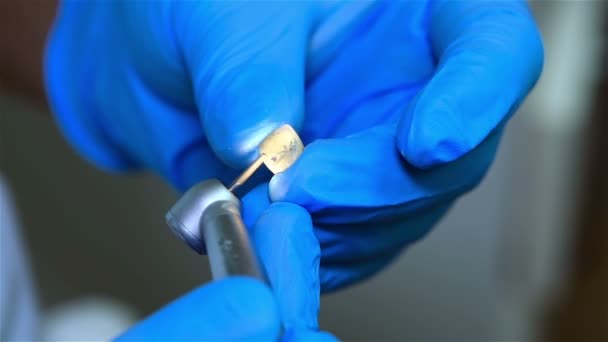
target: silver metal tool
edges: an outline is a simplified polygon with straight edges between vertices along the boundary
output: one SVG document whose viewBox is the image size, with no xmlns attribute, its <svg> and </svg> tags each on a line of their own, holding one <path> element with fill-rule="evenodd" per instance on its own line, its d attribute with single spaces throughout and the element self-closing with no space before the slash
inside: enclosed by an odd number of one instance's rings
<svg viewBox="0 0 608 342">
<path fill-rule="evenodd" d="M 210 262 L 213 279 L 220 279 L 232 275 L 247 275 L 267 282 L 250 240 L 240 212 L 240 201 L 231 191 L 241 185 L 264 163 L 272 173 L 282 172 L 294 163 L 302 152 L 303 144 L 295 131 L 288 125 L 284 125 L 271 133 L 259 146 L 259 157 L 251 166 L 246 169 L 228 189 L 216 179 L 206 180 L 189 189 L 166 214 L 166 221 L 173 231 L 191 247 L 200 254 L 207 253 Z"/>
<path fill-rule="evenodd" d="M 176 234 L 198 253 L 208 253 L 213 279 L 219 279 L 231 275 L 246 275 L 266 281 L 256 255 L 253 249 L 240 213 L 240 201 L 223 185 L 216 178 L 202 182 L 189 189 L 167 213 L 166 218 L 168 224 Z"/>
</svg>

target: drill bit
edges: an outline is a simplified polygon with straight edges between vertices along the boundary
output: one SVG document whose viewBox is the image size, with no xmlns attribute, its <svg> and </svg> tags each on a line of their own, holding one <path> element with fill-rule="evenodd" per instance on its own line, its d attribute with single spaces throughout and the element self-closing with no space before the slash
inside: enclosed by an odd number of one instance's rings
<svg viewBox="0 0 608 342">
<path fill-rule="evenodd" d="M 234 190 L 244 184 L 255 172 L 260 166 L 264 163 L 265 155 L 260 155 L 254 162 L 241 173 L 237 179 L 235 179 L 228 189 L 230 192 L 234 192 Z"/>
</svg>

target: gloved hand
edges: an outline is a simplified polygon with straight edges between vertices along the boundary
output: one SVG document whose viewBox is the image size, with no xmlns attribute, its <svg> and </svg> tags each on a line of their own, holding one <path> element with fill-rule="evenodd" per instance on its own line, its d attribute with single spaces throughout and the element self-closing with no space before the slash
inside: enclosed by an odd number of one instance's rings
<svg viewBox="0 0 608 342">
<path fill-rule="evenodd" d="M 62 1 L 48 41 L 45 60 L 45 72 L 49 101 L 60 127 L 68 139 L 83 156 L 101 168 L 118 171 L 145 168 L 154 170 L 182 191 L 205 178 L 218 177 L 227 183 L 239 173 L 232 168 L 243 168 L 255 159 L 258 143 L 273 130 L 285 123 L 300 127 L 303 116 L 304 77 L 307 40 L 315 16 L 313 4 L 297 2 L 286 5 L 276 2 L 138 1 Z"/>
<path fill-rule="evenodd" d="M 539 33 L 525 3 L 514 1 L 447 1 L 378 3 L 353 28 L 353 36 L 341 45 L 338 53 L 307 83 L 306 116 L 301 132 L 307 142 L 317 139 L 306 147 L 302 156 L 290 169 L 272 179 L 270 189 L 271 199 L 298 203 L 312 214 L 316 234 L 321 244 L 321 281 L 324 290 L 332 290 L 369 276 L 391 261 L 406 246 L 425 235 L 457 198 L 478 184 L 492 162 L 504 125 L 534 85 L 542 69 L 543 51 Z"/>
<path fill-rule="evenodd" d="M 229 166 L 243 168 L 255 158 L 255 148 L 267 133 L 286 122 L 300 129 L 304 143 L 313 142 L 293 168 L 273 179 L 269 189 L 272 199 L 298 203 L 312 213 L 316 232 L 322 246 L 321 281 L 324 290 L 334 289 L 369 276 L 395 257 L 403 247 L 424 235 L 456 199 L 479 182 L 493 158 L 502 127 L 533 86 L 542 68 L 542 48 L 537 28 L 525 4 L 520 2 L 446 1 L 408 2 L 118 2 L 96 1 L 63 3 L 48 45 L 46 65 L 50 101 L 63 131 L 86 158 L 107 169 L 120 170 L 142 167 L 153 169 L 182 190 L 207 177 L 218 177 L 226 183 L 237 175 Z"/>
<path fill-rule="evenodd" d="M 257 280 L 246 277 L 230 277 L 201 287 L 182 297 L 131 328 L 116 340 L 125 341 L 216 341 L 239 340 L 264 341 L 278 340 L 287 341 L 336 341 L 330 334 L 318 331 L 317 317 L 319 306 L 319 282 L 318 278 L 319 246 L 313 233 L 310 215 L 302 208 L 290 203 L 274 203 L 257 213 L 260 218 L 253 227 L 252 234 L 259 254 L 265 266 L 273 291 Z"/>
</svg>

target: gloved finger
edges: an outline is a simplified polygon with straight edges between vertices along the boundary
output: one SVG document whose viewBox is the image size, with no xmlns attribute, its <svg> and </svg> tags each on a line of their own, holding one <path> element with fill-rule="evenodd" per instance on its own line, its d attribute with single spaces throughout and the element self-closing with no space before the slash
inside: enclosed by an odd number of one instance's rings
<svg viewBox="0 0 608 342">
<path fill-rule="evenodd" d="M 435 66 L 428 44 L 428 35 L 419 26 L 426 21 L 427 13 L 426 5 L 420 1 L 340 1 L 341 6 L 321 24 L 311 41 L 306 93 L 306 119 L 300 133 L 305 144 L 317 138 L 332 138 L 343 137 L 389 121 L 394 122 L 407 104 L 433 74 Z M 319 41 L 330 42 L 320 51 L 316 48 Z M 329 40 L 325 31 L 338 31 Z"/>
<path fill-rule="evenodd" d="M 263 183 L 258 185 L 241 198 L 241 207 L 243 220 L 246 226 L 247 227 L 252 230 L 259 218 L 270 205 L 271 203 L 268 191 L 268 183 Z"/>
<path fill-rule="evenodd" d="M 191 73 L 195 98 L 199 109 L 206 138 L 213 150 L 224 163 L 241 169 L 255 159 L 257 145 L 272 131 L 283 124 L 288 123 L 297 128 L 302 124 L 303 112 L 305 61 L 313 4 L 306 2 L 295 2 L 287 4 L 272 2 L 221 2 L 191 3 L 192 6 L 180 6 L 177 15 L 179 20 L 177 33 L 187 66 Z"/>
<path fill-rule="evenodd" d="M 420 168 L 426 168 L 455 160 L 479 145 L 496 127 L 513 113 L 539 77 L 543 62 L 543 50 L 540 35 L 526 4 L 521 1 L 447 1 L 433 1 L 430 11 L 430 40 L 438 62 L 436 73 L 426 86 L 406 108 L 399 126 L 397 141 L 402 155 L 413 165 Z"/>
<path fill-rule="evenodd" d="M 202 341 L 219 340 L 224 341 L 245 339 L 250 340 L 266 341 L 275 340 L 279 337 L 280 327 L 280 319 L 275 300 L 269 288 L 255 279 L 244 277 L 231 277 L 201 287 L 178 299 L 139 323 L 116 339 L 120 341 Z"/>
<path fill-rule="evenodd" d="M 463 193 L 477 185 L 487 170 L 495 154 L 500 134 L 500 129 L 495 132 L 479 146 L 457 161 L 426 171 L 415 168 L 404 161 L 394 145 L 395 133 L 395 126 L 379 126 L 357 134 L 341 139 L 318 140 L 307 146 L 298 161 L 284 172 L 273 176 L 269 186 L 271 200 L 292 202 L 302 206 L 310 212 L 318 223 L 356 223 L 384 221 L 410 214 Z"/>
<path fill-rule="evenodd" d="M 274 221 L 272 215 L 278 215 L 279 207 L 268 208 L 271 204 L 268 192 L 268 182 L 259 185 L 242 198 L 242 204 L 243 218 L 246 224 L 252 231 L 258 252 L 267 269 L 267 273 L 275 289 L 282 288 L 281 297 L 288 297 L 289 301 L 279 301 L 279 307 L 285 306 L 284 320 L 291 329 L 285 331 L 282 341 L 322 341 L 335 339 L 331 334 L 316 331 L 317 325 L 316 313 L 318 309 L 318 289 L 314 290 L 316 279 L 315 273 L 309 273 L 298 274 L 299 268 L 289 264 L 281 262 L 284 258 L 276 249 L 273 241 L 280 240 L 294 231 L 301 230 L 306 231 L 306 240 L 314 245 L 312 259 L 318 258 L 318 244 L 313 241 L 308 231 L 309 219 L 307 214 L 299 209 L 287 209 L 283 214 L 288 214 L 291 210 L 295 211 L 295 215 L 290 218 L 286 215 L 280 222 L 291 221 L 286 226 L 292 228 L 278 227 Z M 292 274 L 314 284 L 311 291 L 315 291 L 310 298 L 302 297 L 300 289 L 290 288 L 288 282 L 278 279 L 278 275 L 287 275 Z M 328 288 L 334 288 L 338 286 L 334 268 L 328 274 L 326 283 Z M 308 313 L 303 321 L 297 316 L 301 310 Z M 285 289 L 295 291 L 296 295 L 292 297 Z M 256 225 L 262 214 L 267 216 Z M 303 246 L 293 249 L 297 251 L 307 247 Z M 314 264 L 315 269 L 318 270 L 318 260 Z M 321 278 L 321 288 L 325 282 Z M 318 229 L 313 232 L 317 237 Z M 275 247 L 263 247 L 271 244 Z M 280 269 L 274 269 L 278 264 Z M 284 203 L 289 208 L 291 205 Z M 271 227 L 263 227 L 267 224 Z"/>
<path fill-rule="evenodd" d="M 301 207 L 291 203 L 281 202 L 275 202 L 261 215 L 253 230 L 253 240 L 278 303 L 283 325 L 286 330 L 293 329 L 318 329 L 319 291 L 319 267 L 320 251 L 318 241 L 314 235 L 310 215 Z"/>
<path fill-rule="evenodd" d="M 314 235 L 321 244 L 321 264 L 319 273 L 321 290 L 325 292 L 336 290 L 347 285 L 371 276 L 392 260 L 399 254 L 403 247 L 423 237 L 443 214 L 448 209 L 448 204 L 443 203 L 418 212 L 410 217 L 402 218 L 398 221 L 367 224 L 367 223 L 338 225 L 332 224 L 314 224 Z M 267 183 L 258 186 L 242 198 L 242 204 L 243 218 L 247 226 L 254 232 L 254 225 L 271 203 L 268 194 L 268 186 Z M 274 234 L 276 228 L 266 230 L 267 235 Z"/>
</svg>

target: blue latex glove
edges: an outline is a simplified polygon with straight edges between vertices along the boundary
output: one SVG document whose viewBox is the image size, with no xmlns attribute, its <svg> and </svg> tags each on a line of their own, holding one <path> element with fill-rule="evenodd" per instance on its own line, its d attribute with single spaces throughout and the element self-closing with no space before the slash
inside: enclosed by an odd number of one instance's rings
<svg viewBox="0 0 608 342">
<path fill-rule="evenodd" d="M 318 331 L 319 287 L 318 271 L 319 263 L 319 245 L 313 233 L 310 215 L 302 208 L 290 203 L 275 203 L 255 213 L 260 218 L 252 227 L 252 236 L 265 267 L 273 290 L 255 279 L 244 277 L 233 277 L 212 283 L 195 290 L 172 303 L 136 325 L 117 339 L 121 341 L 215 341 L 240 340 L 263 341 L 281 340 L 286 341 L 337 341 L 329 334 Z"/>
<path fill-rule="evenodd" d="M 303 116 L 305 63 L 307 40 L 315 15 L 312 4 L 295 2 L 286 5 L 275 2 L 159 1 L 90 1 L 61 1 L 56 20 L 48 40 L 45 63 L 46 82 L 50 103 L 60 127 L 68 139 L 85 158 L 105 169 L 118 171 L 145 168 L 154 170 L 182 191 L 204 178 L 218 177 L 227 183 L 239 173 L 230 167 L 243 168 L 255 159 L 258 143 L 273 130 L 285 123 L 300 127 Z"/>
<path fill-rule="evenodd" d="M 230 181 L 236 173 L 224 165 L 243 167 L 255 157 L 255 146 L 270 131 L 286 121 L 299 128 L 305 144 L 312 142 L 296 165 L 270 182 L 270 198 L 300 204 L 313 214 L 315 233 L 321 242 L 321 287 L 328 291 L 361 279 L 382 268 L 410 243 L 424 235 L 458 197 L 478 184 L 493 159 L 503 126 L 533 86 L 542 68 L 543 53 L 539 33 L 525 3 L 518 1 L 437 1 L 357 2 L 79 2 L 63 4 L 47 49 L 47 79 L 51 103 L 66 135 L 86 157 L 106 169 L 152 168 L 181 189 L 210 176 Z"/>
<path fill-rule="evenodd" d="M 304 207 L 312 214 L 316 234 L 321 243 L 321 282 L 324 290 L 332 290 L 367 277 L 385 266 L 406 246 L 425 235 L 457 198 L 478 184 L 492 162 L 504 125 L 534 85 L 542 69 L 543 51 L 539 32 L 525 4 L 517 1 L 434 1 L 427 2 L 395 2 L 377 4 L 353 29 L 357 36 L 344 42 L 337 53 L 307 85 L 306 116 L 301 132 L 307 142 L 313 141 L 293 167 L 271 179 L 270 188 L 271 199 L 296 203 Z"/>
</svg>

